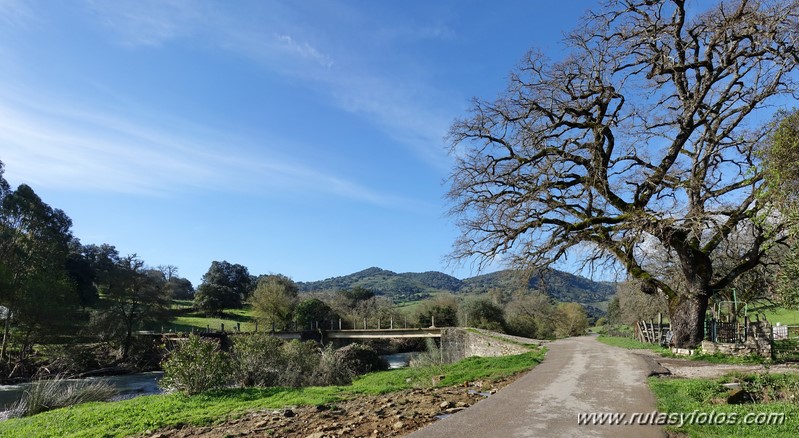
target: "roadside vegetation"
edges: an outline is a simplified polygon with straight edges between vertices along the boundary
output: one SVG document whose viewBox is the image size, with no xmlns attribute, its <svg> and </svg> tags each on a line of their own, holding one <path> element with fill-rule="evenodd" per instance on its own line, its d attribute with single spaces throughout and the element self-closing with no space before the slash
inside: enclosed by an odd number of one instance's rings
<svg viewBox="0 0 799 438">
<path fill-rule="evenodd" d="M 340 386 L 293 388 L 281 387 L 259 388 L 225 388 L 190 396 L 179 393 L 141 397 L 117 402 L 89 403 L 65 409 L 60 409 L 21 419 L 12 419 L 0 423 L 0 435 L 7 437 L 62 437 L 127 436 L 140 434 L 166 427 L 182 425 L 209 425 L 239 417 L 250 410 L 307 405 L 328 405 L 363 394 L 382 394 L 417 387 L 440 387 L 460 384 L 467 381 L 500 379 L 532 368 L 543 360 L 545 349 L 539 349 L 521 355 L 490 358 L 469 358 L 450 365 L 402 369 L 370 373 L 356 378 L 350 385 Z"/>
<path fill-rule="evenodd" d="M 692 379 L 650 378 L 649 384 L 656 397 L 659 412 L 668 413 L 712 413 L 717 421 L 725 424 L 673 424 L 666 427 L 670 432 L 682 434 L 691 437 L 732 437 L 765 438 L 794 436 L 799 428 L 799 406 L 796 402 L 797 390 L 799 386 L 799 374 L 777 374 L 763 373 L 761 374 L 733 374 L 717 379 Z M 729 419 L 737 417 L 741 419 L 761 417 L 766 418 L 770 414 L 779 414 L 783 420 L 782 424 L 745 424 Z M 721 386 L 726 383 L 737 383 L 741 387 L 733 389 Z M 729 420 L 733 424 L 726 424 Z"/>
</svg>

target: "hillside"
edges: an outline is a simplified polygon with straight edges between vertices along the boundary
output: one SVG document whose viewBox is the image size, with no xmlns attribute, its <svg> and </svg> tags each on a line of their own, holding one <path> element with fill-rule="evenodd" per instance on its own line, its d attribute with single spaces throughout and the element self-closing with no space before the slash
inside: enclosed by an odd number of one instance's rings
<svg viewBox="0 0 799 438">
<path fill-rule="evenodd" d="M 555 300 L 566 302 L 578 302 L 589 307 L 589 314 L 603 313 L 605 304 L 615 292 L 613 283 L 595 282 L 586 278 L 555 270 L 545 273 L 543 280 L 538 276 L 528 277 L 519 271 L 505 270 L 461 280 L 441 272 L 433 271 L 418 273 L 397 273 L 376 267 L 372 267 L 352 274 L 313 282 L 301 282 L 297 283 L 300 290 L 305 292 L 318 291 L 332 291 L 362 287 L 381 295 L 389 296 L 396 302 L 416 301 L 427 298 L 438 292 L 448 292 L 456 294 L 484 294 L 495 288 L 503 291 L 538 290 L 545 292 Z"/>
</svg>

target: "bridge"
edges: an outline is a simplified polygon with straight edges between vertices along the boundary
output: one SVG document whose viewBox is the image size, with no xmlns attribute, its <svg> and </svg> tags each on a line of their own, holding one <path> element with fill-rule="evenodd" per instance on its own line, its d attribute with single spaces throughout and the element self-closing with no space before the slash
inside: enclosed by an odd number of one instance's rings
<svg viewBox="0 0 799 438">
<path fill-rule="evenodd" d="M 371 329 L 339 330 L 325 331 L 325 335 L 327 339 L 375 339 L 398 338 L 441 338 L 441 328 L 418 328 L 414 329 L 402 328 L 397 329 Z"/>
<path fill-rule="evenodd" d="M 266 332 L 275 337 L 286 340 L 305 340 L 314 339 L 325 342 L 329 340 L 387 339 L 408 338 L 442 338 L 442 328 L 438 327 L 428 328 L 402 328 L 368 329 L 330 330 L 282 331 Z M 172 333 L 140 332 L 137 334 L 158 337 L 165 337 L 171 339 L 180 339 L 188 335 L 184 333 Z M 245 334 L 245 332 L 202 332 L 198 335 L 204 337 L 217 338 Z"/>
<path fill-rule="evenodd" d="M 441 334 L 442 328 L 400 328 L 394 329 L 388 328 L 386 329 L 362 329 L 340 330 L 287 331 L 283 332 L 270 332 L 271 335 L 285 340 L 296 339 L 306 339 L 321 336 L 325 340 L 389 339 L 394 338 L 441 338 Z"/>
</svg>

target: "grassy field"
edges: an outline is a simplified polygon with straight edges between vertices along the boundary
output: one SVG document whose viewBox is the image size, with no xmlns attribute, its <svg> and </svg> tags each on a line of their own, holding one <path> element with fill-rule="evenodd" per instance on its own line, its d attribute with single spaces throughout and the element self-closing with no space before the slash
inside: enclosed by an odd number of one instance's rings
<svg viewBox="0 0 799 438">
<path fill-rule="evenodd" d="M 154 327 L 153 330 L 159 330 L 180 332 L 203 331 L 209 328 L 215 331 L 220 331 L 223 323 L 225 330 L 229 332 L 235 330 L 238 324 L 240 324 L 241 330 L 250 332 L 255 330 L 255 324 L 251 309 L 248 307 L 241 309 L 231 309 L 225 310 L 222 317 L 210 317 L 201 312 L 196 311 L 180 314 L 162 327 Z M 177 307 L 185 309 L 187 307 Z"/>
<path fill-rule="evenodd" d="M 749 315 L 758 314 L 764 314 L 769 322 L 774 326 L 778 322 L 782 325 L 799 325 L 799 310 L 786 309 L 782 308 L 770 309 L 757 309 L 749 310 Z"/>
<path fill-rule="evenodd" d="M 796 436 L 799 429 L 799 405 L 789 401 L 776 401 L 765 403 L 727 404 L 724 401 L 729 390 L 720 385 L 731 380 L 731 378 L 711 379 L 692 379 L 650 378 L 650 386 L 657 399 L 658 411 L 662 413 L 703 414 L 708 418 L 712 415 L 716 424 L 672 424 L 666 429 L 693 437 L 737 437 L 756 438 L 791 437 Z M 784 416 L 783 424 L 744 424 L 744 420 L 757 420 L 757 416 L 765 417 L 771 413 Z M 789 376 L 773 375 L 776 379 L 784 380 L 795 389 L 799 383 L 799 376 L 793 375 Z"/>
<path fill-rule="evenodd" d="M 146 396 L 118 402 L 90 403 L 43 413 L 31 417 L 0 422 L 0 437 L 121 437 L 141 434 L 161 428 L 182 425 L 208 425 L 238 417 L 250 410 L 291 406 L 327 404 L 364 394 L 381 394 L 414 387 L 431 386 L 433 376 L 446 375 L 436 386 L 449 386 L 469 381 L 499 379 L 532 368 L 543 360 L 545 350 L 541 349 L 520 355 L 491 358 L 468 358 L 452 365 L 418 368 L 408 368 L 368 374 L 355 380 L 352 385 L 341 387 L 238 389 L 226 389 L 190 397 L 177 394 Z"/>
</svg>

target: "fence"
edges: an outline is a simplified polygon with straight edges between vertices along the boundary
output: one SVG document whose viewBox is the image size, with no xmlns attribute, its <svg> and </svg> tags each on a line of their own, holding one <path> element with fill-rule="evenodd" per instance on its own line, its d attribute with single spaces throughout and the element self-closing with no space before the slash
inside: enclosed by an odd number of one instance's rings
<svg viewBox="0 0 799 438">
<path fill-rule="evenodd" d="M 651 320 L 648 322 L 638 320 L 634 326 L 634 338 L 640 342 L 664 345 L 668 345 L 670 338 L 670 325 L 663 323 L 662 315 L 659 315 L 658 322 Z"/>
<path fill-rule="evenodd" d="M 775 361 L 785 362 L 789 361 L 794 362 L 799 361 L 799 326 L 792 326 L 778 325 L 772 327 L 772 354 Z"/>
</svg>

